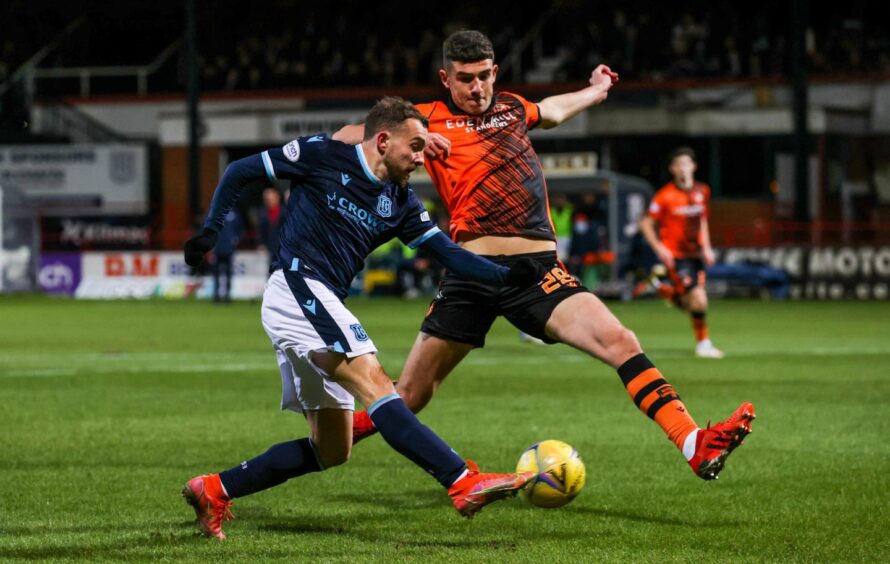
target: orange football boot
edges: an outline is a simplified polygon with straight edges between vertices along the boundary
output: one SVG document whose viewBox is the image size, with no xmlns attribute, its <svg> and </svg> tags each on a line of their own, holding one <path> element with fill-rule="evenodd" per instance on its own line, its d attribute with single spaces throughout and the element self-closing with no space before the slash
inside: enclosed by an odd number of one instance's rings
<svg viewBox="0 0 890 564">
<path fill-rule="evenodd" d="M 756 417 L 752 403 L 745 402 L 726 420 L 708 428 L 699 430 L 696 440 L 696 451 L 689 463 L 696 475 L 706 480 L 715 480 L 723 468 L 726 459 L 734 449 L 741 445 L 744 439 L 751 431 L 751 423 Z"/>
<path fill-rule="evenodd" d="M 514 496 L 530 481 L 536 477 L 535 472 L 501 474 L 495 473 L 481 473 L 478 467 L 474 462 L 467 460 L 467 474 L 456 482 L 449 488 L 448 492 L 457 511 L 464 517 L 471 518 L 485 506 L 495 501 L 508 497 Z"/>
<path fill-rule="evenodd" d="M 222 523 L 232 519 L 233 515 L 230 509 L 232 503 L 223 488 L 218 474 L 210 474 L 196 477 L 189 480 L 182 490 L 182 495 L 193 508 L 204 535 L 225 541 L 226 536 L 222 530 Z"/>
</svg>

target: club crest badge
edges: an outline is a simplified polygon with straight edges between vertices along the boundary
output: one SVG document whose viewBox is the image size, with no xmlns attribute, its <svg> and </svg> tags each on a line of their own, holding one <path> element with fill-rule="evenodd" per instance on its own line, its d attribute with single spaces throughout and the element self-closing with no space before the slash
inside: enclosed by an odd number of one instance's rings
<svg viewBox="0 0 890 564">
<path fill-rule="evenodd" d="M 359 341 L 367 341 L 369 338 L 362 326 L 359 324 L 351 324 L 350 327 L 354 334 L 356 339 Z"/>
<path fill-rule="evenodd" d="M 380 195 L 378 199 L 377 206 L 376 210 L 379 216 L 386 218 L 390 217 L 392 213 L 392 200 L 388 196 L 384 195 Z"/>
</svg>

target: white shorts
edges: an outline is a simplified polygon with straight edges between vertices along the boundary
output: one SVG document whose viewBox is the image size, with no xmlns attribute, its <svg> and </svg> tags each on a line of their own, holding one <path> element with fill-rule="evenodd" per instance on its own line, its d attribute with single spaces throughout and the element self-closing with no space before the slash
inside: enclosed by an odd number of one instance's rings
<svg viewBox="0 0 890 564">
<path fill-rule="evenodd" d="M 310 353 L 314 351 L 327 352 L 340 352 L 350 358 L 378 351 L 357 319 L 333 293 L 321 282 L 304 277 L 297 273 L 277 270 L 268 279 L 264 293 L 262 309 L 262 324 L 273 343 L 281 373 L 282 383 L 281 409 L 289 409 L 299 412 L 329 408 L 335 409 L 354 410 L 355 400 L 348 392 L 311 361 Z"/>
</svg>

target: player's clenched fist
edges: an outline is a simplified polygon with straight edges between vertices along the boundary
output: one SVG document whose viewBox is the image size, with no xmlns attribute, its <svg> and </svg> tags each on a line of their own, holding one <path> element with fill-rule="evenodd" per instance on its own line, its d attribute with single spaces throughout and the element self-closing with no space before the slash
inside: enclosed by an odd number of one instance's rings
<svg viewBox="0 0 890 564">
<path fill-rule="evenodd" d="M 619 80 L 619 74 L 611 70 L 608 66 L 602 64 L 597 66 L 591 74 L 590 83 L 593 86 L 604 83 L 608 80 L 609 85 L 617 83 Z"/>
<path fill-rule="evenodd" d="M 440 134 L 431 132 L 428 134 L 427 145 L 425 146 L 424 153 L 425 157 L 432 159 L 446 159 L 450 153 L 451 149 L 451 141 L 447 138 Z"/>
<path fill-rule="evenodd" d="M 200 266 L 204 259 L 204 255 L 215 247 L 219 235 L 214 231 L 205 227 L 202 233 L 186 241 L 184 245 L 184 258 L 187 265 L 194 267 Z"/>
</svg>

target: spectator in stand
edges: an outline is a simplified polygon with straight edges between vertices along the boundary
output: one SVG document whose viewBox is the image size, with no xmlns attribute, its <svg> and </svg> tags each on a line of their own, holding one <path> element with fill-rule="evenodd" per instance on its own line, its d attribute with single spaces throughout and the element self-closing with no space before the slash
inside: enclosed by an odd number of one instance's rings
<svg viewBox="0 0 890 564">
<path fill-rule="evenodd" d="M 233 272 L 233 258 L 243 232 L 243 223 L 238 213 L 233 209 L 228 212 L 224 218 L 224 223 L 219 235 L 214 251 L 214 258 L 212 263 L 213 283 L 213 302 L 218 303 L 226 303 L 231 301 L 231 291 Z M 224 283 L 220 284 L 223 277 Z"/>
<path fill-rule="evenodd" d="M 261 211 L 258 223 L 260 244 L 258 248 L 268 253 L 270 266 L 277 253 L 279 242 L 279 230 L 282 213 L 281 194 L 277 188 L 271 186 L 264 189 L 263 194 L 263 201 L 264 205 Z"/>
<path fill-rule="evenodd" d="M 438 69 L 439 42 L 450 32 L 479 24 L 491 25 L 489 14 L 499 14 L 496 31 L 491 38 L 497 52 L 511 53 L 542 16 L 534 11 L 512 9 L 512 4 L 503 0 L 478 5 L 462 3 L 432 9 L 422 5 L 399 5 L 383 2 L 380 16 L 368 15 L 361 4 L 320 4 L 307 11 L 300 0 L 275 0 L 275 9 L 254 13 L 226 13 L 205 2 L 200 10 L 202 21 L 215 23 L 202 28 L 202 89 L 209 91 L 424 84 Z M 784 74 L 790 63 L 789 14 L 782 3 L 744 6 L 725 0 L 710 2 L 650 3 L 642 8 L 615 1 L 598 2 L 596 23 L 591 20 L 589 2 L 544 2 L 539 12 L 553 12 L 549 20 L 543 20 L 535 40 L 511 57 L 518 82 L 544 59 L 562 58 L 552 78 L 568 82 L 606 60 L 633 80 L 764 77 Z M 823 7 L 810 13 L 807 46 L 809 68 L 814 74 L 859 72 L 880 73 L 890 67 L 890 27 L 881 24 L 880 2 Z M 92 40 L 79 41 L 81 31 L 64 41 L 41 62 L 40 67 L 138 65 L 162 51 L 176 36 L 171 30 L 181 28 L 184 13 L 169 6 L 138 14 L 123 6 L 114 9 L 124 29 L 143 34 L 137 51 L 115 49 L 119 36 L 102 27 L 109 15 L 88 14 L 81 32 Z M 37 50 L 53 41 L 61 28 L 82 12 L 77 3 L 39 3 L 8 0 L 0 4 L 0 20 L 16 21 L 16 15 L 28 13 L 33 4 L 53 4 L 52 9 L 38 9 L 32 26 L 8 26 L 0 42 L 0 82 L 8 78 Z M 149 80 L 153 93 L 183 88 L 182 76 L 163 68 Z M 60 89 L 54 94 L 78 94 L 78 82 L 47 81 L 39 88 Z M 401 29 L 400 34 L 370 33 L 375 29 Z M 299 12 L 299 23 L 280 15 Z M 239 28 L 239 40 L 232 41 L 230 29 Z M 349 37 L 362 37 L 362 41 L 340 41 Z M 105 87 L 91 83 L 97 94 Z"/>
<path fill-rule="evenodd" d="M 403 296 L 407 298 L 416 298 L 422 295 L 431 295 L 440 281 L 442 268 L 431 254 L 421 247 L 414 249 L 403 245 L 401 259 L 397 268 L 397 275 L 400 289 Z"/>
<path fill-rule="evenodd" d="M 589 255 L 597 253 L 604 247 L 603 236 L 607 223 L 607 203 L 605 198 L 600 198 L 593 192 L 585 192 L 582 197 L 580 204 L 575 208 L 572 218 L 572 229 L 569 250 L 569 271 L 576 276 L 583 275 L 586 260 L 589 260 Z"/>
<path fill-rule="evenodd" d="M 432 294 L 434 290 L 440 283 L 444 268 L 433 255 L 421 246 L 415 250 L 403 245 L 397 270 L 397 275 L 401 292 L 404 297 L 411 298 Z M 450 228 L 449 218 L 433 200 L 426 199 L 422 202 L 431 217 L 431 221 L 438 226 L 441 231 L 447 234 Z"/>
<path fill-rule="evenodd" d="M 573 207 L 566 195 L 562 194 L 554 194 L 551 201 L 550 210 L 551 219 L 557 239 L 557 256 L 559 260 L 564 262 L 568 260 L 569 252 L 572 236 L 572 223 Z"/>
</svg>

